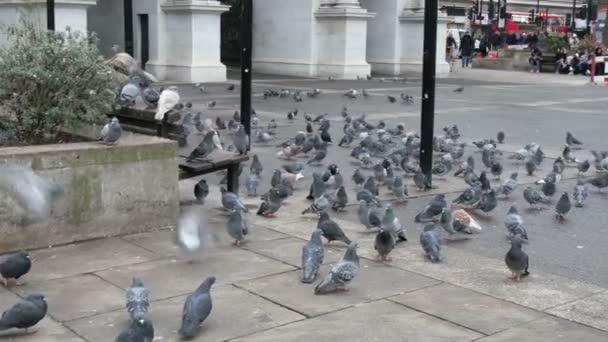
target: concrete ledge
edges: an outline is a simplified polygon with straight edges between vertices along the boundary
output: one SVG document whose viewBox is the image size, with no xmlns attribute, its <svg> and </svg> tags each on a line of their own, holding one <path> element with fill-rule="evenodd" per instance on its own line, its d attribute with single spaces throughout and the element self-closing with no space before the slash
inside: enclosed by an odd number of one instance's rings
<svg viewBox="0 0 608 342">
<path fill-rule="evenodd" d="M 18 210 L 11 199 L 4 197 L 0 199 L 0 253 L 14 250 L 38 248 L 96 238 L 146 231 L 175 224 L 179 212 L 178 171 L 175 142 L 162 139 L 125 133 L 125 137 L 115 146 L 102 145 L 95 142 L 7 148 L 0 149 L 0 160 L 10 164 L 31 167 L 37 172 L 64 186 L 65 194 L 53 204 L 50 220 L 45 224 L 21 227 L 14 224 Z"/>
</svg>

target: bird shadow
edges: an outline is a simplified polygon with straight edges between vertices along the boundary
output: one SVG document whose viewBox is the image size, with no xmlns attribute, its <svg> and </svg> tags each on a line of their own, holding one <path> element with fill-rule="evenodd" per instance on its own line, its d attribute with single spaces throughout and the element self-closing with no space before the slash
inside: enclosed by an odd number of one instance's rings
<svg viewBox="0 0 608 342">
<path fill-rule="evenodd" d="M 9 331 L 8 333 L 0 334 L 0 338 L 3 339 L 7 338 L 8 339 L 16 338 L 33 335 L 33 334 L 37 333 L 37 330 L 27 331 L 23 330 L 17 331 L 19 330 L 15 330 L 13 331 Z"/>
</svg>

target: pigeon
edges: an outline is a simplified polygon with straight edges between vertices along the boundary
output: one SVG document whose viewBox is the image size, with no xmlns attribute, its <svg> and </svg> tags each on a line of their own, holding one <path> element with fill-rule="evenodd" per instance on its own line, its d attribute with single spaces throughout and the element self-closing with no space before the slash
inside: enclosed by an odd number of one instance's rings
<svg viewBox="0 0 608 342">
<path fill-rule="evenodd" d="M 415 174 L 413 178 L 413 180 L 417 188 L 421 191 L 426 190 L 431 188 L 428 184 L 426 175 L 419 170 Z"/>
<path fill-rule="evenodd" d="M 556 216 L 560 221 L 564 221 L 565 220 L 565 216 L 571 209 L 571 202 L 569 196 L 567 192 L 564 192 L 558 201 L 555 208 L 556 212 Z"/>
<path fill-rule="evenodd" d="M 436 263 L 441 262 L 441 258 L 440 253 L 441 249 L 440 240 L 440 233 L 435 230 L 435 226 L 432 224 L 427 224 L 424 228 L 420 235 L 420 243 L 425 254 L 425 255 L 431 262 Z"/>
<path fill-rule="evenodd" d="M 140 278 L 134 277 L 131 285 L 126 292 L 126 305 L 129 316 L 132 321 L 140 322 L 140 324 L 144 324 L 145 315 L 147 314 L 150 303 L 150 291 L 144 286 L 143 282 Z"/>
<path fill-rule="evenodd" d="M 243 125 L 239 125 L 239 127 L 236 133 L 234 134 L 233 139 L 233 144 L 241 156 L 242 155 L 246 155 L 249 147 L 249 137 L 247 134 Z"/>
<path fill-rule="evenodd" d="M 416 215 L 415 220 L 416 223 L 425 222 L 430 222 L 438 219 L 442 212 L 444 208 L 447 208 L 447 204 L 445 200 L 445 194 L 439 194 L 434 197 L 429 203 L 420 213 Z"/>
<path fill-rule="evenodd" d="M 456 232 L 454 228 L 454 219 L 453 217 L 450 209 L 446 207 L 447 208 L 443 208 L 440 218 L 439 223 L 442 228 L 450 235 L 450 239 Z"/>
<path fill-rule="evenodd" d="M 601 190 L 602 189 L 608 187 L 608 174 L 604 174 L 588 180 L 587 179 L 587 183 L 592 185 L 597 188 Z"/>
<path fill-rule="evenodd" d="M 244 236 L 249 234 L 249 226 L 241 211 L 242 210 L 233 210 L 231 213 L 229 218 L 227 222 L 227 228 L 228 234 L 236 241 L 232 244 L 235 246 L 240 247 L 241 242 L 244 238 Z"/>
<path fill-rule="evenodd" d="M 524 240 L 528 240 L 528 236 L 524 221 L 522 217 L 515 206 L 511 206 L 504 220 L 504 224 L 506 228 L 509 232 L 509 239 L 516 237 L 520 238 Z"/>
<path fill-rule="evenodd" d="M 207 107 L 212 109 L 213 107 L 214 109 L 217 103 L 216 101 L 212 101 L 208 103 L 207 106 Z"/>
<path fill-rule="evenodd" d="M 489 191 L 484 193 L 483 193 L 480 201 L 475 207 L 475 209 L 479 209 L 486 213 L 488 213 L 495 209 L 497 206 L 497 202 L 496 193 L 493 189 Z"/>
<path fill-rule="evenodd" d="M 570 132 L 566 132 L 566 144 L 569 146 L 579 145 L 583 145 L 583 142 L 579 140 Z"/>
<path fill-rule="evenodd" d="M 251 164 L 250 167 L 250 172 L 260 177 L 263 170 L 263 166 L 260 161 L 258 157 L 258 155 L 253 155 L 253 159 Z"/>
<path fill-rule="evenodd" d="M 194 187 L 194 193 L 195 197 L 199 203 L 204 204 L 204 202 L 209 193 L 209 187 L 205 179 L 201 179 Z"/>
<path fill-rule="evenodd" d="M 152 109 L 157 107 L 160 99 L 160 93 L 152 87 L 148 87 L 143 90 L 142 94 L 142 98 L 147 107 L 147 109 Z"/>
<path fill-rule="evenodd" d="M 455 91 L 453 92 L 462 93 L 464 90 L 464 86 L 462 86 L 453 90 Z"/>
<path fill-rule="evenodd" d="M 542 203 L 546 204 L 550 203 L 550 200 L 542 195 L 537 191 L 531 187 L 526 187 L 526 188 L 523 193 L 524 198 L 531 206 L 535 206 L 538 203 Z"/>
<path fill-rule="evenodd" d="M 119 94 L 118 103 L 123 106 L 131 106 L 135 104 L 135 100 L 140 94 L 140 89 L 136 79 L 130 79 L 128 83 L 123 86 Z"/>
<path fill-rule="evenodd" d="M 394 236 L 397 241 L 407 241 L 404 228 L 400 222 L 399 218 L 395 214 L 393 208 L 387 207 L 382 218 L 381 225 L 382 228 L 391 232 Z"/>
<path fill-rule="evenodd" d="M 359 219 L 359 222 L 362 224 L 368 229 L 372 228 L 375 225 L 373 225 L 369 222 L 369 218 L 371 209 L 369 203 L 364 200 L 359 200 L 359 206 L 357 211 L 357 215 Z"/>
<path fill-rule="evenodd" d="M 348 245 L 352 242 L 345 234 L 344 232 L 338 224 L 330 218 L 328 212 L 321 212 L 317 226 L 322 232 L 322 236 L 328 240 L 327 245 L 333 241 L 342 241 Z"/>
<path fill-rule="evenodd" d="M 401 200 L 408 196 L 409 196 L 407 186 L 404 182 L 402 177 L 397 176 L 396 178 L 395 176 L 392 186 L 392 192 L 393 194 L 396 198 Z"/>
<path fill-rule="evenodd" d="M 152 323 L 149 319 L 145 319 L 140 321 L 131 321 L 127 327 L 122 331 L 116 339 L 115 342 L 152 342 L 154 339 L 154 328 Z"/>
<path fill-rule="evenodd" d="M 115 144 L 120 138 L 122 134 L 122 128 L 117 118 L 113 117 L 103 128 L 101 131 L 99 140 L 105 144 Z"/>
<path fill-rule="evenodd" d="M 525 162 L 525 166 L 528 176 L 533 176 L 534 173 L 537 169 L 537 165 L 532 158 L 528 158 Z"/>
<path fill-rule="evenodd" d="M 237 194 L 227 191 L 223 186 L 220 190 L 222 194 L 222 204 L 225 209 L 232 210 L 236 210 L 241 211 L 248 212 L 248 210 Z"/>
<path fill-rule="evenodd" d="M 304 164 L 300 163 L 294 163 L 290 164 L 286 164 L 282 166 L 285 171 L 292 174 L 297 174 L 304 170 L 305 166 Z"/>
<path fill-rule="evenodd" d="M 491 165 L 490 172 L 494 175 L 496 179 L 500 179 L 500 177 L 503 171 L 503 167 L 501 163 L 497 161 L 493 161 Z"/>
<path fill-rule="evenodd" d="M 549 197 L 553 196 L 556 192 L 557 188 L 556 187 L 556 183 L 552 181 L 548 181 L 543 183 L 541 189 L 544 195 L 548 197 Z"/>
<path fill-rule="evenodd" d="M 31 294 L 20 300 L 16 304 L 2 314 L 0 318 L 0 331 L 7 330 L 13 328 L 22 329 L 26 329 L 33 327 L 44 318 L 47 312 L 47 304 L 43 295 L 39 294 Z"/>
<path fill-rule="evenodd" d="M 227 88 L 227 90 L 232 91 L 236 90 L 235 89 L 235 85 L 234 84 L 230 84 Z"/>
<path fill-rule="evenodd" d="M 277 187 L 281 182 L 281 172 L 279 169 L 275 169 L 272 174 L 271 179 L 271 187 Z"/>
<path fill-rule="evenodd" d="M 19 224 L 23 226 L 45 223 L 49 219 L 51 208 L 51 203 L 59 197 L 64 191 L 62 186 L 53 183 L 47 179 L 36 174 L 31 169 L 9 166 L 0 166 L 0 190 L 8 195 L 20 206 L 23 211 Z"/>
<path fill-rule="evenodd" d="M 187 160 L 191 162 L 195 160 L 199 160 L 204 161 L 213 151 L 217 149 L 217 147 L 214 140 L 217 135 L 217 131 L 212 130 L 207 132 L 200 144 L 192 151 Z"/>
<path fill-rule="evenodd" d="M 354 183 L 358 186 L 362 186 L 366 179 L 362 174 L 360 169 L 358 167 L 353 174 L 352 178 L 351 178 Z"/>
<path fill-rule="evenodd" d="M 336 192 L 336 200 L 332 205 L 332 209 L 336 211 L 343 210 L 346 206 L 348 203 L 348 198 L 347 193 L 344 186 L 342 186 L 344 185 L 340 186 Z"/>
<path fill-rule="evenodd" d="M 349 243 L 349 245 L 342 259 L 336 264 L 332 268 L 322 281 L 315 287 L 315 294 L 326 294 L 338 291 L 350 291 L 347 287 L 357 275 L 360 268 L 359 257 L 356 250 L 358 246 L 356 242 Z"/>
<path fill-rule="evenodd" d="M 396 98 L 394 96 L 388 95 L 387 94 L 387 98 L 390 103 L 394 103 L 396 102 Z"/>
<path fill-rule="evenodd" d="M 186 257 L 193 257 L 195 252 L 204 252 L 211 238 L 217 241 L 219 239 L 214 232 L 210 230 L 210 228 L 207 223 L 206 212 L 195 206 L 188 209 L 181 214 L 176 227 L 176 243 Z"/>
<path fill-rule="evenodd" d="M 379 195 L 379 190 L 375 182 L 373 176 L 372 178 L 371 176 L 367 178 L 363 186 L 363 189 L 368 190 L 372 195 L 377 196 Z"/>
<path fill-rule="evenodd" d="M 178 333 L 181 337 L 188 338 L 194 337 L 197 333 L 201 325 L 209 315 L 212 309 L 212 301 L 210 293 L 210 289 L 217 279 L 213 276 L 210 276 L 191 294 L 187 297 L 183 308 L 182 323 Z"/>
<path fill-rule="evenodd" d="M 457 198 L 453 200 L 453 203 L 458 204 L 462 207 L 470 209 L 475 208 L 482 198 L 482 192 L 481 187 L 477 186 L 472 186 L 468 188 L 461 194 Z"/>
<path fill-rule="evenodd" d="M 527 254 L 522 250 L 522 241 L 516 238 L 511 240 L 511 248 L 507 253 L 505 257 L 505 262 L 507 266 L 512 273 L 512 279 L 515 281 L 520 281 L 522 277 L 528 276 L 531 273 L 528 271 L 529 263 L 529 258 Z"/>
<path fill-rule="evenodd" d="M 255 174 L 252 174 L 248 175 L 245 182 L 245 186 L 247 190 L 248 196 L 257 196 L 257 189 L 259 182 L 259 178 L 260 177 Z"/>
<path fill-rule="evenodd" d="M 17 280 L 30 271 L 31 267 L 31 261 L 30 257 L 28 253 L 24 251 L 21 251 L 14 254 L 10 255 L 0 263 L 0 274 L 1 278 L 0 281 L 2 281 L 7 288 L 10 280 Z"/>
<path fill-rule="evenodd" d="M 585 182 L 583 178 L 579 177 L 577 180 L 577 185 L 576 183 L 573 195 L 573 198 L 575 202 L 575 206 L 579 208 L 583 207 L 583 205 L 588 196 L 588 189 Z"/>
<path fill-rule="evenodd" d="M 392 259 L 388 256 L 394 248 L 396 243 L 395 238 L 392 232 L 388 230 L 381 229 L 377 234 L 375 238 L 374 244 L 374 248 L 378 253 L 378 258 L 383 261 L 391 261 Z"/>
<path fill-rule="evenodd" d="M 487 191 L 491 189 L 491 187 L 489 179 L 488 180 L 486 171 L 482 171 L 479 177 L 479 181 L 481 185 L 481 187 L 483 191 Z"/>
<path fill-rule="evenodd" d="M 270 189 L 269 193 L 266 199 L 260 206 L 259 210 L 257 211 L 257 215 L 269 217 L 274 217 L 275 213 L 280 209 L 282 202 L 278 190 L 273 188 L 274 189 Z"/>
<path fill-rule="evenodd" d="M 178 92 L 178 88 L 175 86 L 171 86 L 161 92 L 160 97 L 158 103 L 158 107 L 155 116 L 156 121 L 160 121 L 164 119 L 166 113 L 173 109 L 178 104 L 180 100 L 180 96 Z"/>
<path fill-rule="evenodd" d="M 518 172 L 513 172 L 510 177 L 505 180 L 497 190 L 498 193 L 507 197 L 514 192 L 518 185 L 518 181 L 517 180 L 518 176 Z"/>
<path fill-rule="evenodd" d="M 460 164 L 460 168 L 454 173 L 454 176 L 458 176 L 461 174 L 462 174 L 467 171 L 471 171 L 474 169 L 475 163 L 473 156 L 469 156 L 466 161 L 465 161 Z"/>
<path fill-rule="evenodd" d="M 590 168 L 590 164 L 589 160 L 584 160 L 586 161 L 577 163 L 577 168 L 579 173 L 586 173 L 589 169 Z"/>
<path fill-rule="evenodd" d="M 315 279 L 324 260 L 324 250 L 321 238 L 322 231 L 320 229 L 316 229 L 312 234 L 310 240 L 302 247 L 302 274 L 301 283 L 312 283 Z"/>
<path fill-rule="evenodd" d="M 442 160 L 434 165 L 432 169 L 432 174 L 437 176 L 439 177 L 443 177 L 448 174 L 451 170 L 452 165 L 450 161 L 444 161 Z"/>
<path fill-rule="evenodd" d="M 307 165 L 314 164 L 312 163 L 320 164 L 322 161 L 327 155 L 327 150 L 325 149 L 321 149 L 323 150 L 316 151 L 309 161 L 308 160 Z"/>
<path fill-rule="evenodd" d="M 320 197 L 325 193 L 326 189 L 326 185 L 324 181 L 322 180 L 322 176 L 318 173 L 314 172 L 313 175 L 313 181 L 311 187 L 311 191 L 307 198 L 308 199 L 313 200 L 311 199 L 316 199 Z"/>
<path fill-rule="evenodd" d="M 335 201 L 333 194 L 324 193 L 324 194 L 314 200 L 313 204 L 308 208 L 302 211 L 302 215 L 309 213 L 319 214 L 328 210 L 332 206 Z"/>
<path fill-rule="evenodd" d="M 505 133 L 503 131 L 499 131 L 497 134 L 497 142 L 500 144 L 504 144 L 505 137 Z"/>
</svg>

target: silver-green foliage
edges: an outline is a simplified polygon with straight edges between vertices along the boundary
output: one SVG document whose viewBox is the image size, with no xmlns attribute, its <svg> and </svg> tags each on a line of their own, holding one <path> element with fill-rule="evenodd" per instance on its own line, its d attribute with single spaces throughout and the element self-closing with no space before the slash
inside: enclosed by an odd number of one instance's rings
<svg viewBox="0 0 608 342">
<path fill-rule="evenodd" d="M 100 122 L 105 115 L 110 112 L 114 97 L 111 91 L 111 68 L 105 64 L 97 49 L 97 37 L 93 34 L 86 36 L 68 29 L 64 32 L 47 32 L 31 22 L 23 21 L 21 23 L 4 29 L 9 41 L 0 51 L 0 89 L 3 93 L 0 99 L 1 112 L 6 115 L 2 120 L 4 126 L 14 132 L 19 143 L 39 144 L 56 141 L 62 129 L 74 129 L 83 123 Z"/>
</svg>

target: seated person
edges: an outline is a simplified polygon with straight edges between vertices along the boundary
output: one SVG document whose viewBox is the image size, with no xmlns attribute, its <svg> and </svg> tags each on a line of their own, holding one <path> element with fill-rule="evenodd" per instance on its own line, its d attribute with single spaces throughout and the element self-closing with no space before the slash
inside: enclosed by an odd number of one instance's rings
<svg viewBox="0 0 608 342">
<path fill-rule="evenodd" d="M 567 63 L 566 58 L 562 58 L 558 60 L 556 64 L 556 73 L 563 74 L 569 74 L 571 66 Z"/>
<path fill-rule="evenodd" d="M 538 73 L 539 72 L 541 68 L 542 57 L 542 53 L 539 48 L 534 48 L 532 51 L 531 55 L 529 58 L 530 72 L 534 72 Z"/>
</svg>

